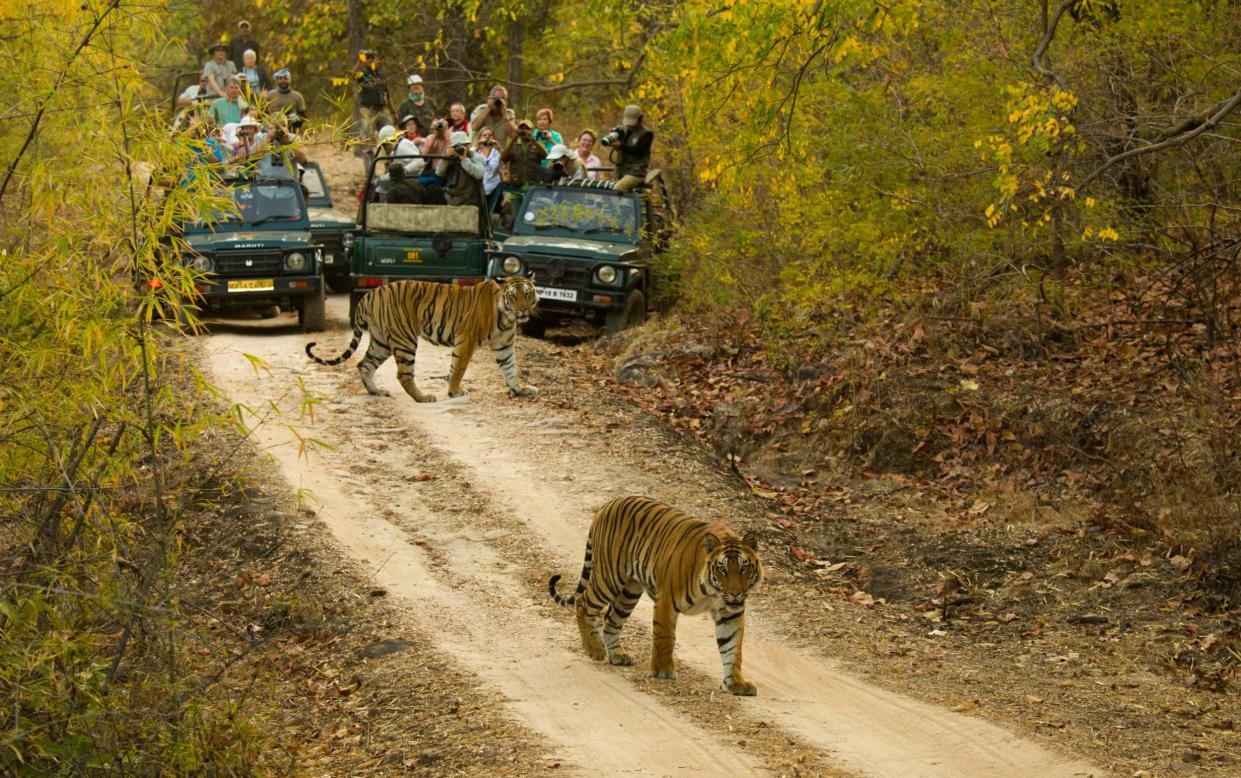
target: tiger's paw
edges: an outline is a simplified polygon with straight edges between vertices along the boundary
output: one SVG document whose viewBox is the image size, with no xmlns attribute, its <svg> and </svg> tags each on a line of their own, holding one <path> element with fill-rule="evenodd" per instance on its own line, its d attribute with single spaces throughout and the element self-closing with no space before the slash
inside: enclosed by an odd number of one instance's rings
<svg viewBox="0 0 1241 778">
<path fill-rule="evenodd" d="M 415 400 L 420 403 L 433 403 L 437 401 L 436 395 L 428 394 L 424 394 L 420 397 L 415 397 Z"/>
<path fill-rule="evenodd" d="M 536 387 L 527 385 L 525 386 L 520 386 L 515 388 L 511 387 L 509 391 L 510 397 L 515 397 L 519 396 L 526 397 L 536 395 L 538 391 Z"/>
<path fill-rule="evenodd" d="M 447 395 L 451 398 L 456 398 L 460 397 L 467 396 L 468 393 L 464 390 L 454 391 L 450 390 Z"/>
<path fill-rule="evenodd" d="M 630 666 L 634 664 L 634 661 L 632 656 L 622 650 L 618 649 L 609 655 L 608 660 L 612 665 L 621 666 Z"/>
<path fill-rule="evenodd" d="M 380 388 L 371 389 L 367 388 L 370 395 L 377 396 L 390 397 L 391 393 L 387 390 Z"/>
<path fill-rule="evenodd" d="M 677 674 L 675 670 L 665 669 L 653 669 L 650 674 L 650 676 L 657 679 L 672 680 L 676 680 Z"/>
<path fill-rule="evenodd" d="M 724 683 L 724 689 L 737 696 L 757 696 L 757 687 L 753 684 L 747 681 L 741 680 L 736 680 Z"/>
</svg>

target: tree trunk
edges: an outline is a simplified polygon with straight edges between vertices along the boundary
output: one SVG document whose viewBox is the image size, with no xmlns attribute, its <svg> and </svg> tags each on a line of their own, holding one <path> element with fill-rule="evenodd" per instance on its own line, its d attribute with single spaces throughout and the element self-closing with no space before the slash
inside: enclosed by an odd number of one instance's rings
<svg viewBox="0 0 1241 778">
<path fill-rule="evenodd" d="M 521 97 L 521 88 L 515 85 L 523 83 L 522 72 L 522 49 L 524 28 L 520 17 L 510 22 L 508 34 L 508 48 L 507 79 L 510 83 L 509 90 L 509 104 L 515 106 L 519 104 Z"/>
</svg>

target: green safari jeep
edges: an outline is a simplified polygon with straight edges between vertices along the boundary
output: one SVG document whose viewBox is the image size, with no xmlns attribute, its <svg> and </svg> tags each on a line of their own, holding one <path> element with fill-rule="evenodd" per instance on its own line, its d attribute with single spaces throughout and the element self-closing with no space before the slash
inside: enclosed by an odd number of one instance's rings
<svg viewBox="0 0 1241 778">
<path fill-rule="evenodd" d="M 653 256 L 665 248 L 672 220 L 667 190 L 657 170 L 648 175 L 646 184 L 631 193 L 612 190 L 612 181 L 590 180 L 565 181 L 529 187 L 518 205 L 511 233 L 503 242 L 503 253 L 493 261 L 492 276 L 533 272 L 539 296 L 538 314 L 523 325 L 523 333 L 540 338 L 548 325 L 579 317 L 601 323 L 608 334 L 645 322 L 652 277 L 650 266 Z"/>
<path fill-rule="evenodd" d="M 193 302 L 205 312 L 242 308 L 269 310 L 274 306 L 297 311 L 299 324 L 305 333 L 324 330 L 326 319 L 325 298 L 320 252 L 314 244 L 302 191 L 297 181 L 287 175 L 227 179 L 221 182 L 223 193 L 233 201 L 237 211 L 201 216 L 198 220 L 180 224 L 179 236 L 184 243 L 184 261 L 206 276 L 196 287 L 198 297 Z"/>
<path fill-rule="evenodd" d="M 334 209 L 331 193 L 320 165 L 314 162 L 302 163 L 303 170 L 301 180 L 308 194 L 306 198 L 311 233 L 322 254 L 325 281 L 333 292 L 348 292 L 351 286 L 349 278 L 350 270 L 349 252 L 345 248 L 346 241 L 352 241 L 358 226 L 354 218 Z"/>
<path fill-rule="evenodd" d="M 357 232 L 352 236 L 350 313 L 367 292 L 386 283 L 401 280 L 419 280 L 470 285 L 485 280 L 491 259 L 499 253 L 499 245 L 493 236 L 491 220 L 482 193 L 477 204 L 461 205 L 395 203 L 381 202 L 388 176 L 377 174 L 387 162 L 423 159 L 428 168 L 437 160 L 451 157 L 414 155 L 401 157 L 379 156 L 373 160 L 368 171 L 366 195 L 359 211 Z M 432 187 L 427 200 L 435 199 Z"/>
</svg>

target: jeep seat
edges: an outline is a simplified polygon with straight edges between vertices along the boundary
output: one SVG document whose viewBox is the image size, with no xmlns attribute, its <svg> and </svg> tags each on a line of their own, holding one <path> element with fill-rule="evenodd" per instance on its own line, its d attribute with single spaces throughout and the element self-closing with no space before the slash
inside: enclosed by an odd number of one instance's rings
<svg viewBox="0 0 1241 778">
<path fill-rule="evenodd" d="M 372 203 L 366 207 L 366 227 L 373 230 L 413 233 L 446 233 L 480 235 L 480 220 L 478 207 L 470 205 L 453 206 L 439 205 Z"/>
</svg>

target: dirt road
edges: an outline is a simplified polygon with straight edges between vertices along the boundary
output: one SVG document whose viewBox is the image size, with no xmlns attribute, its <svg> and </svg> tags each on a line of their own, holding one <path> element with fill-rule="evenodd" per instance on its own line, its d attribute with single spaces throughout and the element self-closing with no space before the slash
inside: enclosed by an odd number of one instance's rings
<svg viewBox="0 0 1241 778">
<path fill-rule="evenodd" d="M 729 484 L 689 455 L 669 465 L 667 441 L 626 431 L 624 415 L 588 395 L 566 398 L 550 392 L 531 399 L 511 400 L 489 355 L 477 357 L 466 376 L 470 397 L 417 406 L 398 386 L 391 361 L 379 371 L 377 382 L 394 393 L 390 398 L 368 397 L 356 375 L 356 359 L 335 369 L 313 365 L 302 352 L 307 341 L 317 340 L 320 354 L 336 355 L 347 343 L 345 298 L 328 300 L 332 330 L 312 337 L 298 333 L 289 314 L 270 321 L 218 322 L 200 344 L 207 373 L 227 398 L 256 412 L 255 443 L 270 454 L 290 489 L 301 490 L 340 550 L 402 604 L 409 625 L 505 700 L 512 718 L 543 737 L 559 770 L 607 775 L 767 775 L 792 774 L 967 778 L 974 776 L 1102 776 L 1104 772 L 1070 756 L 1050 751 L 993 724 L 890 693 L 842 673 L 830 658 L 798 646 L 793 611 L 762 587 L 751 597 L 745 651 L 746 672 L 759 689 L 758 698 L 738 699 L 718 692 L 719 661 L 709 617 L 681 619 L 676 656 L 681 672 L 675 683 L 645 678 L 651 604 L 644 599 L 626 633 L 638 666 L 622 669 L 591 662 L 579 649 L 571 611 L 551 604 L 544 584 L 552 571 L 575 583 L 590 517 L 597 507 L 618 494 L 646 493 L 699 515 L 715 515 L 743 525 L 745 503 Z M 530 383 L 551 387 L 565 369 L 554 344 L 519 339 L 518 364 Z M 425 345 L 419 350 L 418 377 L 422 388 L 445 397 L 448 351 Z M 264 360 L 258 371 L 244 353 Z"/>
</svg>

